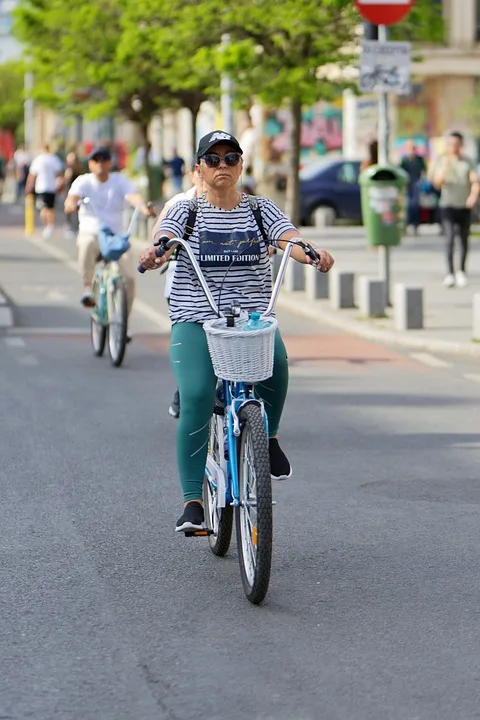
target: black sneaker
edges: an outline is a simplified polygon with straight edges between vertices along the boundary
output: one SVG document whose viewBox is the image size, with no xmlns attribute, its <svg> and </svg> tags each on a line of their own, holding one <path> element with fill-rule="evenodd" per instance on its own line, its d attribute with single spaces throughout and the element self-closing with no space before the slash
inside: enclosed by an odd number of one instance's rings
<svg viewBox="0 0 480 720">
<path fill-rule="evenodd" d="M 176 419 L 179 417 L 180 413 L 180 406 L 179 391 L 177 390 L 174 395 L 173 399 L 169 407 L 169 415 Z"/>
<path fill-rule="evenodd" d="M 288 459 L 280 447 L 277 438 L 269 438 L 269 451 L 272 480 L 284 480 L 290 478 L 292 474 L 292 468 Z"/>
<path fill-rule="evenodd" d="M 204 529 L 204 510 L 200 502 L 194 501 L 188 503 L 185 507 L 182 515 L 177 522 L 175 530 L 177 532 L 186 532 Z"/>
</svg>

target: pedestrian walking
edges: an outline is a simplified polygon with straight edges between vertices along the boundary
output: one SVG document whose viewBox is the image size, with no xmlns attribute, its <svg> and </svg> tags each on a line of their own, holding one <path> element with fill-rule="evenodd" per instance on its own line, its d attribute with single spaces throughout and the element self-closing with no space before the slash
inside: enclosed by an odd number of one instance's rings
<svg viewBox="0 0 480 720">
<path fill-rule="evenodd" d="M 478 175 L 472 160 L 464 155 L 462 151 L 464 142 L 462 134 L 458 132 L 453 132 L 448 136 L 446 152 L 435 163 L 432 174 L 434 186 L 440 190 L 440 203 L 442 222 L 446 243 L 447 273 L 444 280 L 445 287 L 465 287 L 467 283 L 466 268 L 472 209 L 476 204 L 478 199 L 480 188 Z M 460 241 L 460 269 L 455 273 L 454 256 L 455 237 L 457 228 Z"/>
<path fill-rule="evenodd" d="M 405 154 L 402 158 L 400 166 L 408 175 L 409 178 L 407 188 L 407 219 L 406 223 L 407 227 L 411 226 L 415 235 L 417 235 L 420 222 L 420 181 L 426 172 L 426 166 L 424 158 L 417 153 L 415 142 L 412 140 L 408 140 L 405 145 Z"/>
<path fill-rule="evenodd" d="M 73 183 L 83 172 L 83 164 L 75 148 L 67 154 L 65 171 L 63 180 L 64 184 L 64 189 L 66 196 L 69 193 Z M 78 230 L 78 213 L 66 213 L 66 221 L 67 227 L 65 235 L 67 239 L 73 239 L 76 237 Z"/>
<path fill-rule="evenodd" d="M 43 236 L 47 238 L 51 237 L 53 233 L 55 224 L 55 205 L 56 197 L 63 172 L 63 163 L 57 155 L 51 152 L 49 145 L 45 145 L 42 152 L 34 159 L 30 167 L 25 190 L 27 195 L 35 193 L 40 203 L 40 214 L 44 227 L 43 232 Z"/>
<path fill-rule="evenodd" d="M 185 167 L 185 163 L 183 158 L 179 156 L 177 150 L 174 150 L 172 159 L 166 162 L 165 165 L 170 168 L 172 186 L 175 194 L 182 192 L 183 188 L 183 178 Z"/>
<path fill-rule="evenodd" d="M 26 150 L 24 145 L 20 144 L 17 148 L 13 156 L 16 180 L 16 191 L 15 195 L 16 201 L 17 203 L 25 193 L 25 189 L 31 161 L 30 155 Z"/>
</svg>

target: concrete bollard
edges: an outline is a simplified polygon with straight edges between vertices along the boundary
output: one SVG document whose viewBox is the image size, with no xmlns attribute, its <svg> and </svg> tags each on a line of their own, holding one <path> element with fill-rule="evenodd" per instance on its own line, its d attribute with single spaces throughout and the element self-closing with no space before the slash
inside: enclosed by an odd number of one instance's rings
<svg viewBox="0 0 480 720">
<path fill-rule="evenodd" d="M 331 304 L 334 309 L 349 308 L 355 307 L 354 298 L 354 273 L 338 272 L 340 271 L 334 269 L 334 270 L 330 272 L 330 298 Z"/>
<path fill-rule="evenodd" d="M 284 282 L 284 288 L 288 291 L 303 291 L 305 288 L 305 278 L 303 265 L 293 260 L 290 260 L 285 273 Z"/>
<path fill-rule="evenodd" d="M 395 284 L 394 299 L 394 321 L 396 330 L 423 329 L 423 288 L 410 286 L 400 283 Z"/>
<path fill-rule="evenodd" d="M 475 293 L 472 298 L 473 306 L 473 317 L 472 336 L 473 340 L 480 340 L 480 293 Z"/>
<path fill-rule="evenodd" d="M 359 279 L 358 292 L 359 290 L 358 306 L 362 316 L 367 317 L 383 317 L 385 314 L 385 282 L 377 278 L 370 278 L 362 275 Z"/>
<path fill-rule="evenodd" d="M 329 273 L 322 273 L 315 270 L 310 265 L 304 265 L 305 281 L 305 291 L 308 298 L 312 300 L 323 299 L 327 299 L 329 296 Z"/>
</svg>

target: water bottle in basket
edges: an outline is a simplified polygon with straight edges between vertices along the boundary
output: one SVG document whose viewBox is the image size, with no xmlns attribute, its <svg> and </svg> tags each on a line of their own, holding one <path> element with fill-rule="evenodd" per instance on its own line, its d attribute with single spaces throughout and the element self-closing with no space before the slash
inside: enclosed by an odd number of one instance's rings
<svg viewBox="0 0 480 720">
<path fill-rule="evenodd" d="M 269 327 L 269 323 L 265 321 L 260 319 L 260 312 L 252 312 L 249 317 L 249 320 L 245 324 L 243 330 L 256 330 L 263 329 Z"/>
</svg>

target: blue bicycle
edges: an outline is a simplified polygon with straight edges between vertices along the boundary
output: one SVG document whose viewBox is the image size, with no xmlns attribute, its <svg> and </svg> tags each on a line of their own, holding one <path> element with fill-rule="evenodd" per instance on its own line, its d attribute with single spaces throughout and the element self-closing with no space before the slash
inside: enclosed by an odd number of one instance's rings
<svg viewBox="0 0 480 720">
<path fill-rule="evenodd" d="M 118 261 L 123 254 L 129 250 L 130 246 L 129 239 L 138 217 L 139 207 L 133 212 L 126 234 L 116 234 L 103 224 L 101 224 L 98 239 L 100 251 L 95 267 L 92 285 L 92 292 L 95 304 L 91 312 L 91 339 L 94 356 L 102 357 L 106 342 L 108 337 L 108 349 L 112 365 L 118 368 L 122 364 L 127 346 L 128 331 L 127 293 L 124 279 L 121 274 Z M 89 206 L 91 212 L 102 222 L 90 199 L 86 197 L 79 203 Z"/>
<path fill-rule="evenodd" d="M 211 550 L 216 556 L 224 556 L 230 547 L 235 513 L 236 532 L 241 575 L 244 591 L 249 601 L 258 605 L 265 597 L 269 586 L 272 554 L 272 533 L 273 529 L 271 476 L 268 440 L 268 421 L 263 402 L 255 393 L 255 384 L 272 376 L 273 368 L 274 342 L 277 321 L 271 316 L 291 252 L 293 243 L 300 245 L 308 256 L 317 262 L 319 257 L 313 248 L 299 239 L 290 241 L 283 256 L 267 310 L 261 315 L 262 327 L 253 330 L 244 328 L 248 315 L 237 306 L 232 306 L 228 313 L 222 315 L 215 301 L 189 244 L 184 239 L 163 237 L 158 240 L 157 257 L 161 256 L 174 245 L 179 245 L 186 251 L 209 303 L 217 318 L 203 323 L 215 374 L 219 380 L 210 426 L 203 492 L 205 515 L 205 529 L 185 534 L 189 536 L 207 536 Z"/>
</svg>

